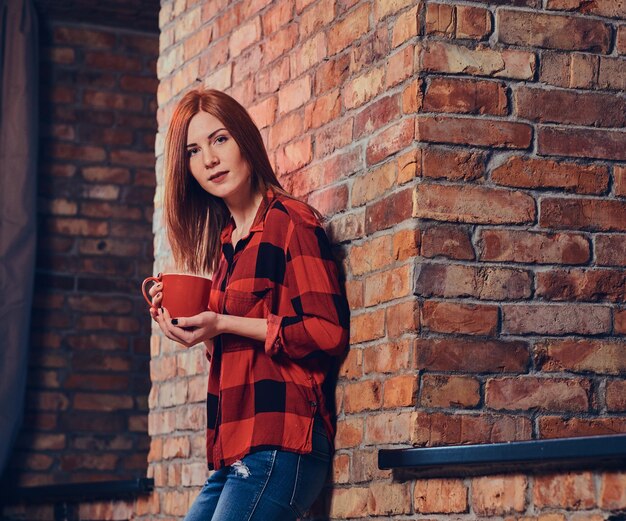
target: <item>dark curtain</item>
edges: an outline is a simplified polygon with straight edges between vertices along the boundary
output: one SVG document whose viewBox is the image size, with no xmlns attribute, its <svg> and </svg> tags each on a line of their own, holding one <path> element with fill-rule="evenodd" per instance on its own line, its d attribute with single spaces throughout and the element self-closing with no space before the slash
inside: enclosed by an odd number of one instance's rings
<svg viewBox="0 0 626 521">
<path fill-rule="evenodd" d="M 33 0 L 0 0 L 0 241 L 0 474 L 4 470 L 13 444 L 19 431 L 23 414 L 36 244 L 36 184 L 38 137 L 38 29 Z"/>
</svg>

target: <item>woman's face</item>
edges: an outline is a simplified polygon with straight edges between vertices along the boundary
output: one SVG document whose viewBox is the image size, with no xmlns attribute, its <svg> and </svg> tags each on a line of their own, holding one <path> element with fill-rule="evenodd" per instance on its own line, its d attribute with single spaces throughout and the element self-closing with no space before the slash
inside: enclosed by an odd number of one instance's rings
<svg viewBox="0 0 626 521">
<path fill-rule="evenodd" d="M 238 145 L 222 122 L 214 116 L 206 112 L 198 112 L 190 121 L 187 136 L 187 153 L 189 168 L 192 175 L 204 190 L 213 195 L 222 199 L 227 203 L 247 198 L 251 195 L 251 168 L 249 164 L 244 158 Z"/>
</svg>

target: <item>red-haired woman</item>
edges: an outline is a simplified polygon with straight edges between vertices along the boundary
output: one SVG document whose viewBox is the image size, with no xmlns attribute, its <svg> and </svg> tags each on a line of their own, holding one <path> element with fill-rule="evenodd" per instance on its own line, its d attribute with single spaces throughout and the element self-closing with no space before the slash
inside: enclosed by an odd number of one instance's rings
<svg viewBox="0 0 626 521">
<path fill-rule="evenodd" d="M 207 402 L 207 455 L 209 468 L 214 470 L 186 517 L 185 521 L 287 521 L 302 516 L 320 492 L 330 467 L 334 430 L 331 412 L 333 404 L 327 401 L 323 388 L 334 358 L 343 354 L 348 342 L 349 312 L 326 235 L 314 210 L 288 195 L 281 187 L 270 164 L 260 133 L 244 108 L 232 98 L 219 91 L 197 89 L 186 94 L 175 108 L 166 139 L 165 164 L 165 214 L 168 236 L 176 261 L 182 268 L 195 273 L 212 272 L 213 282 L 208 311 L 192 317 L 170 317 L 168 310 L 160 307 L 162 285 L 153 286 L 151 314 L 166 336 L 188 347 L 204 341 L 210 363 Z"/>
</svg>

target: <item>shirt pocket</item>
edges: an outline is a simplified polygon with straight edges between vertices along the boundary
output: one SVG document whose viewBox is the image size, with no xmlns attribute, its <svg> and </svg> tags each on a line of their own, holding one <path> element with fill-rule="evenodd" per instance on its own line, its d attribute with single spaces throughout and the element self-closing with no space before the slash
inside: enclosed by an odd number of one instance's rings
<svg viewBox="0 0 626 521">
<path fill-rule="evenodd" d="M 227 289 L 225 293 L 225 313 L 232 316 L 252 318 L 266 318 L 268 314 L 268 308 L 267 304 L 270 293 L 270 288 L 264 290 L 255 292 L 244 292 L 232 289 Z"/>
</svg>

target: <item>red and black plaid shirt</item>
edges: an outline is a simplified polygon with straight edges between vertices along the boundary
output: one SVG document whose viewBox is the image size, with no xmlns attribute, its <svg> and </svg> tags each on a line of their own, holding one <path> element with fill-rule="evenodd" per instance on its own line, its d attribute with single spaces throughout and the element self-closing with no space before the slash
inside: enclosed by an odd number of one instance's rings
<svg viewBox="0 0 626 521">
<path fill-rule="evenodd" d="M 231 220 L 221 234 L 222 258 L 214 275 L 209 307 L 213 311 L 241 317 L 267 318 L 268 328 L 265 343 L 237 335 L 223 334 L 215 338 L 213 353 L 208 353 L 210 364 L 207 400 L 207 455 L 209 468 L 217 468 L 231 464 L 251 452 L 268 449 L 279 449 L 300 453 L 310 453 L 313 420 L 316 413 L 321 415 L 331 440 L 335 435 L 330 413 L 322 388 L 334 358 L 342 354 L 348 343 L 349 313 L 347 302 L 338 280 L 338 271 L 325 233 L 311 209 L 303 203 L 270 191 L 261 204 L 248 236 L 240 240 L 234 250 L 231 240 L 234 224 Z"/>
</svg>

